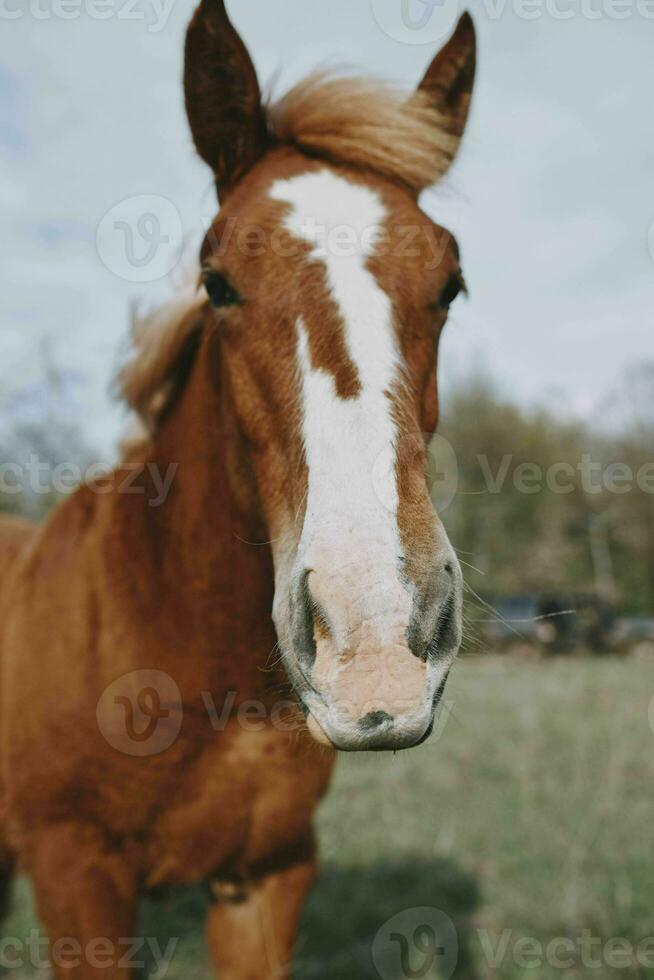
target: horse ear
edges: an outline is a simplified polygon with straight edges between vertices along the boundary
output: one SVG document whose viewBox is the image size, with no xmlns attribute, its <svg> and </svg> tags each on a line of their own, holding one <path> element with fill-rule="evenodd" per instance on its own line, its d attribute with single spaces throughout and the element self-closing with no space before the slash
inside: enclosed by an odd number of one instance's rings
<svg viewBox="0 0 654 980">
<path fill-rule="evenodd" d="M 268 137 L 266 119 L 255 69 L 244 43 L 229 20 L 223 0 L 202 0 L 193 17 L 187 31 L 185 49 L 184 85 L 186 110 L 197 152 L 214 171 L 219 193 L 232 187 L 265 151 Z"/>
<path fill-rule="evenodd" d="M 430 65 L 419 87 L 419 91 L 426 93 L 445 120 L 449 132 L 460 141 L 466 124 L 474 82 L 476 63 L 476 40 L 474 24 L 469 13 L 465 12 L 461 17 L 451 38 L 436 56 Z"/>
</svg>

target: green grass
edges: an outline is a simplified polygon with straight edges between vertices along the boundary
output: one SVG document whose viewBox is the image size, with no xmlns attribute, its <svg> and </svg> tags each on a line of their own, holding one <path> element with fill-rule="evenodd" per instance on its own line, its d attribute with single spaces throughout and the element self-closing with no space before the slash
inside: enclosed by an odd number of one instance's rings
<svg viewBox="0 0 654 980">
<path fill-rule="evenodd" d="M 648 705 L 654 693 L 654 665 L 631 661 L 580 659 L 527 662 L 513 657 L 461 659 L 447 688 L 447 707 L 454 706 L 438 738 L 417 750 L 403 754 L 342 757 L 331 793 L 319 814 L 323 871 L 306 910 L 297 953 L 299 980 L 362 980 L 377 977 L 370 954 L 374 937 L 384 922 L 402 910 L 425 907 L 443 910 L 454 923 L 459 942 L 456 972 L 419 971 L 424 957 L 413 948 L 414 971 L 424 978 L 453 976 L 462 980 L 534 978 L 644 978 L 654 973 L 644 965 L 613 967 L 599 951 L 609 939 L 623 938 L 635 946 L 654 933 L 654 734 L 648 725 Z M 182 937 L 167 980 L 192 980 L 211 976 L 202 944 L 203 894 L 196 890 L 145 905 L 141 925 L 145 935 Z M 585 931 L 596 940 L 590 955 L 604 962 L 598 968 L 578 951 L 567 969 L 545 962 L 530 969 L 520 963 L 520 939 L 531 938 L 545 945 L 555 937 L 569 937 L 576 944 Z M 6 935 L 25 935 L 34 925 L 27 886 L 20 882 Z M 505 952 L 497 967 L 484 954 L 484 947 L 495 949 L 504 941 Z M 427 913 L 409 913 L 408 941 Z M 408 975 L 390 966 L 384 980 Z M 441 944 L 450 956 L 452 943 L 441 935 Z M 36 974 L 12 971 L 17 980 Z M 647 951 L 654 965 L 654 941 Z"/>
</svg>

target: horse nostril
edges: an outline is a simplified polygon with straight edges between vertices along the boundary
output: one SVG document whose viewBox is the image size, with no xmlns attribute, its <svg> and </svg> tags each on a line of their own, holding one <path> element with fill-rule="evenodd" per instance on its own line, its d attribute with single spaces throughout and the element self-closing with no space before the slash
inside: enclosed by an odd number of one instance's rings
<svg viewBox="0 0 654 980">
<path fill-rule="evenodd" d="M 316 654 L 316 648 L 314 636 L 314 624 L 311 595 L 308 585 L 308 578 L 309 572 L 306 570 L 291 593 L 291 610 L 294 638 L 298 661 L 305 670 L 310 671 L 313 667 Z"/>
<path fill-rule="evenodd" d="M 391 715 L 384 711 L 378 710 L 369 713 L 360 720 L 359 725 L 360 728 L 365 731 L 370 731 L 380 727 L 385 724 L 390 723 L 392 724 L 394 719 Z"/>
</svg>

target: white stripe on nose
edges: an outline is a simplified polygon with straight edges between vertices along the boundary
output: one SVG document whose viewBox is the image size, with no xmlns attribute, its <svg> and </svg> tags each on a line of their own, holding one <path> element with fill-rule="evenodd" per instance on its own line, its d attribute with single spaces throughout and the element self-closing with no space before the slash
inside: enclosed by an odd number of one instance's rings
<svg viewBox="0 0 654 980">
<path fill-rule="evenodd" d="M 292 206 L 284 224 L 293 235 L 314 245 L 310 258 L 324 262 L 327 285 L 341 313 L 346 350 L 359 375 L 360 391 L 355 397 L 339 398 L 332 373 L 312 366 L 307 324 L 299 318 L 297 354 L 303 401 L 303 435 L 308 475 L 308 495 L 299 558 L 314 574 L 310 589 L 327 613 L 337 646 L 351 643 L 351 632 L 367 621 L 368 630 L 373 619 L 378 630 L 410 622 L 411 596 L 400 580 L 399 567 L 402 548 L 397 518 L 398 500 L 395 447 L 397 435 L 389 394 L 400 375 L 399 356 L 393 324 L 391 302 L 365 263 L 372 254 L 387 213 L 380 196 L 369 188 L 350 182 L 326 169 L 273 183 L 271 196 Z M 387 459 L 380 473 L 379 458 Z"/>
</svg>

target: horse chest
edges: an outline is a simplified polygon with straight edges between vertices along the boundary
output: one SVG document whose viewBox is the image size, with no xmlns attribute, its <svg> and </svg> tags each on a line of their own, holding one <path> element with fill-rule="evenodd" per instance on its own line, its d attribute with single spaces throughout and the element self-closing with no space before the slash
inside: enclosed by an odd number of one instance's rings
<svg viewBox="0 0 654 980">
<path fill-rule="evenodd" d="M 297 733 L 286 733 L 267 727 L 264 731 L 253 733 L 236 731 L 226 732 L 205 749 L 187 774 L 176 800 L 170 802 L 153 827 L 148 848 L 148 884 L 153 887 L 189 883 L 215 875 L 245 877 L 260 864 L 275 860 L 308 836 L 316 807 L 327 786 L 333 761 L 333 755 L 299 737 Z"/>
</svg>

